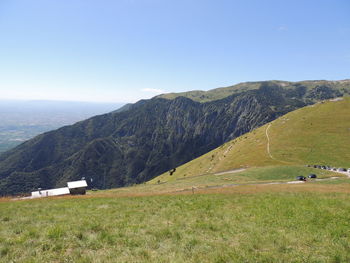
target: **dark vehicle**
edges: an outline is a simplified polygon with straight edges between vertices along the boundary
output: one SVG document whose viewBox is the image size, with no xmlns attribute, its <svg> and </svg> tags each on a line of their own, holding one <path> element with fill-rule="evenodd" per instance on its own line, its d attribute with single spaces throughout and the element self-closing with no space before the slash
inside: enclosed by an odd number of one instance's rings
<svg viewBox="0 0 350 263">
<path fill-rule="evenodd" d="M 317 175 L 315 174 L 310 174 L 309 173 L 308 178 L 317 178 Z"/>
<path fill-rule="evenodd" d="M 297 175 L 296 180 L 301 181 L 306 181 L 306 177 L 304 176 L 298 176 Z"/>
</svg>

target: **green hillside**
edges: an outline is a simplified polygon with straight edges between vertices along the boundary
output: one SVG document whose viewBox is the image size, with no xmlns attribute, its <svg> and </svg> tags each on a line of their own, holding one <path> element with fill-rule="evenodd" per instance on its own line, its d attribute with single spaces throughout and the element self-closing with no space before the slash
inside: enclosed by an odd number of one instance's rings
<svg viewBox="0 0 350 263">
<path fill-rule="evenodd" d="M 294 111 L 283 116 L 257 129 L 223 145 L 216 149 L 200 157 L 177 168 L 175 173 L 171 176 L 167 173 L 153 179 L 150 183 L 155 183 L 159 181 L 170 181 L 191 176 L 205 174 L 209 174 L 241 168 L 253 167 L 315 164 L 350 167 L 350 150 L 349 146 L 350 130 L 350 98 L 348 97 L 342 99 L 323 102 Z M 267 134 L 269 137 L 270 156 L 268 152 L 268 143 Z"/>
</svg>

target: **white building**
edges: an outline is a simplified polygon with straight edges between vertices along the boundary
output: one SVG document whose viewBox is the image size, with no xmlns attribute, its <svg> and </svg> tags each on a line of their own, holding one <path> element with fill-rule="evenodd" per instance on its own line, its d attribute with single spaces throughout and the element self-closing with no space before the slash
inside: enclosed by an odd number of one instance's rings
<svg viewBox="0 0 350 263">
<path fill-rule="evenodd" d="M 31 195 L 33 198 L 42 197 L 57 196 L 61 195 L 65 195 L 70 194 L 69 188 L 68 187 L 64 187 L 64 188 L 51 189 L 45 190 L 35 191 L 31 193 Z"/>
<path fill-rule="evenodd" d="M 70 194 L 74 195 L 79 194 L 85 194 L 86 192 L 87 184 L 86 180 L 79 180 L 81 181 L 77 181 L 69 182 L 67 183 Z"/>
<path fill-rule="evenodd" d="M 87 183 L 85 180 L 81 180 L 77 181 L 67 182 L 68 187 L 52 189 L 42 190 L 31 192 L 31 198 L 36 198 L 54 196 L 68 195 L 70 194 L 75 195 L 80 194 L 82 195 L 86 193 Z"/>
</svg>

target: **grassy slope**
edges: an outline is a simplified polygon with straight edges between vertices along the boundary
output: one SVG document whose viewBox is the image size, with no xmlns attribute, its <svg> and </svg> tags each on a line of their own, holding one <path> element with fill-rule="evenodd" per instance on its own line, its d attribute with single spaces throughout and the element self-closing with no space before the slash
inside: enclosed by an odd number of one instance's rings
<svg viewBox="0 0 350 263">
<path fill-rule="evenodd" d="M 164 181 L 170 181 L 181 178 L 203 174 L 211 174 L 216 172 L 245 167 L 256 167 L 278 165 L 294 165 L 317 164 L 350 167 L 350 149 L 349 145 L 350 131 L 350 98 L 348 97 L 340 101 L 333 102 L 329 101 L 300 109 L 290 113 L 272 122 L 268 132 L 270 139 L 270 149 L 273 159 L 267 154 L 267 144 L 266 129 L 270 124 L 265 125 L 253 131 L 223 145 L 216 149 L 178 168 L 172 177 L 167 173 L 153 179 L 150 183 L 155 183 L 159 180 Z"/>
</svg>

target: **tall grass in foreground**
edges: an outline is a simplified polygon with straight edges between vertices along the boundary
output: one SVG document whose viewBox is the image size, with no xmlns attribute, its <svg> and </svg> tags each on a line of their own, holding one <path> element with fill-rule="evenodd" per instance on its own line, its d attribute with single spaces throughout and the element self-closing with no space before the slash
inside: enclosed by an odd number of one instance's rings
<svg viewBox="0 0 350 263">
<path fill-rule="evenodd" d="M 48 199 L 29 201 L 0 203 L 0 262 L 6 262 L 350 262 L 350 195 L 335 193 L 296 193 L 290 192 L 245 194 L 207 194 L 112 198 L 62 199 Z"/>
</svg>

